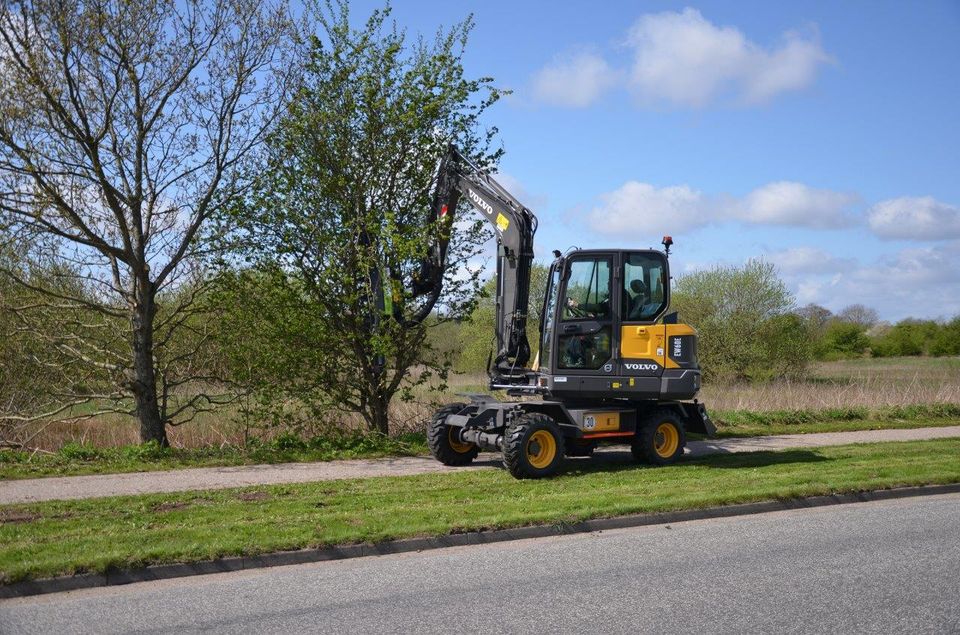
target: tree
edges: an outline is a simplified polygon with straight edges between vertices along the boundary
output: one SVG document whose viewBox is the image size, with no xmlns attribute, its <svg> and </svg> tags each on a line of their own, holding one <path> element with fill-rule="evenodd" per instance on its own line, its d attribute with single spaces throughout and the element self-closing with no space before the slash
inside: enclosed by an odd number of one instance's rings
<svg viewBox="0 0 960 635">
<path fill-rule="evenodd" d="M 676 281 L 672 303 L 683 320 L 699 330 L 699 357 L 705 373 L 710 377 L 737 380 L 802 374 L 810 357 L 809 336 L 797 337 L 798 330 L 805 330 L 799 320 L 786 318 L 793 307 L 793 298 L 780 279 L 774 266 L 760 260 L 749 260 L 744 266 L 722 266 L 681 276 Z M 783 347 L 777 343 L 778 338 L 783 340 Z M 784 356 L 784 350 L 789 350 L 789 355 Z"/>
<path fill-rule="evenodd" d="M 877 311 L 862 304 L 854 304 L 844 308 L 837 314 L 836 319 L 840 321 L 858 325 L 864 328 L 865 330 L 870 328 L 879 322 L 879 315 Z"/>
<path fill-rule="evenodd" d="M 280 109 L 288 74 L 296 71 L 289 44 L 296 41 L 283 7 L 262 8 L 259 0 L 101 1 L 78 3 L 14 0 L 0 11 L 0 225 L 4 242 L 27 256 L 27 267 L 3 269 L 4 275 L 45 298 L 42 302 L 9 306 L 21 328 L 82 367 L 103 373 L 115 388 L 98 394 L 61 394 L 66 405 L 95 400 L 100 406 L 137 415 L 141 439 L 167 443 L 166 426 L 188 418 L 216 400 L 205 394 L 175 400 L 170 395 L 197 378 L 188 352 L 176 352 L 175 346 L 196 316 L 196 300 L 204 285 L 200 260 L 209 253 L 203 231 L 212 216 L 247 187 L 245 162 L 253 157 Z M 56 273 L 57 285 L 44 284 L 29 272 L 38 268 Z"/>
<path fill-rule="evenodd" d="M 361 413 L 369 429 L 385 433 L 389 430 L 389 405 L 396 395 L 411 399 L 413 389 L 434 376 L 445 378 L 450 360 L 437 360 L 425 330 L 439 320 L 429 318 L 436 305 L 444 319 L 461 316 L 471 308 L 477 285 L 477 275 L 455 276 L 461 264 L 482 243 L 480 222 L 454 224 L 442 291 L 438 304 L 413 291 L 419 263 L 445 226 L 428 222 L 437 163 L 451 141 L 486 167 L 500 156 L 487 150 L 493 131 L 479 134 L 479 116 L 500 97 L 487 78 L 467 79 L 460 61 L 472 23 L 468 20 L 428 40 L 408 42 L 404 33 L 386 24 L 390 9 L 375 11 L 360 30 L 351 29 L 346 1 L 320 8 L 321 34 L 313 39 L 304 80 L 270 144 L 270 154 L 254 194 L 239 203 L 228 223 L 236 223 L 236 236 L 255 265 L 255 278 L 282 287 L 278 293 L 296 303 L 311 331 L 298 336 L 295 328 L 269 329 L 286 335 L 280 345 L 297 358 L 298 368 L 307 374 L 289 374 L 282 386 L 286 403 L 294 401 L 315 412 L 331 409 Z"/>
<path fill-rule="evenodd" d="M 824 329 L 833 316 L 832 312 L 828 309 L 814 303 L 810 303 L 796 310 L 796 314 L 807 323 L 813 332 L 818 332 Z"/>
<path fill-rule="evenodd" d="M 763 321 L 757 336 L 760 344 L 759 359 L 748 371 L 749 379 L 800 378 L 805 373 L 807 365 L 812 355 L 811 326 L 795 313 L 784 313 Z"/>
</svg>

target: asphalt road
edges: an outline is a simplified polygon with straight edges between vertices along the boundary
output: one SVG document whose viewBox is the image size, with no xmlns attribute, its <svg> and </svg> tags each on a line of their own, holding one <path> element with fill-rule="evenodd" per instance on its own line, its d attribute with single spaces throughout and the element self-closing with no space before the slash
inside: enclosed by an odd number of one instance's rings
<svg viewBox="0 0 960 635">
<path fill-rule="evenodd" d="M 827 507 L 587 534 L 187 578 L 0 601 L 0 633 L 56 633 L 189 632 L 258 633 L 321 632 L 342 633 L 475 632 L 560 633 L 611 632 L 959 633 L 960 627 L 960 494 Z"/>
<path fill-rule="evenodd" d="M 479 469 L 503 469 L 499 454 L 484 452 L 472 466 L 447 467 L 429 457 L 400 457 L 377 459 L 182 469 L 166 471 L 45 478 L 0 481 L 0 504 L 27 503 L 47 500 L 74 499 L 250 486 L 255 485 L 308 482 L 340 479 L 406 475 Z M 887 442 L 960 437 L 960 424 L 955 426 L 786 435 L 694 441 L 688 443 L 685 456 L 694 457 L 717 454 L 819 447 L 858 443 Z M 614 463 L 634 462 L 629 451 L 620 445 L 599 450 L 592 459 Z"/>
</svg>

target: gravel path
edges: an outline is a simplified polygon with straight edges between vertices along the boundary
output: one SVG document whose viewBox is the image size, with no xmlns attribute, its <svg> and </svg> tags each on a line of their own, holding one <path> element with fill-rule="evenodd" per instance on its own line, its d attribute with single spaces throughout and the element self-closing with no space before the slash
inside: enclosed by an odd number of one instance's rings
<svg viewBox="0 0 960 635">
<path fill-rule="evenodd" d="M 184 469 L 171 471 L 45 478 L 5 481 L 0 482 L 0 504 L 88 498 L 238 487 L 254 485 L 292 483 L 384 476 L 393 476 L 496 468 L 502 464 L 496 454 L 481 454 L 480 460 L 468 467 L 449 468 L 428 457 L 406 457 L 381 459 Z M 693 457 L 716 454 L 818 447 L 847 444 L 960 437 L 960 425 L 947 427 L 787 435 L 688 442 L 686 457 Z M 596 452 L 593 461 L 623 462 L 631 460 L 624 448 L 615 446 Z"/>
</svg>

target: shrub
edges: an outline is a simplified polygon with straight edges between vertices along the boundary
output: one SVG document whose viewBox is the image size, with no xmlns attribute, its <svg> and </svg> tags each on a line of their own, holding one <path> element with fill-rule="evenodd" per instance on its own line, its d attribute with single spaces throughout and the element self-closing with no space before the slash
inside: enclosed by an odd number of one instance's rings
<svg viewBox="0 0 960 635">
<path fill-rule="evenodd" d="M 699 333 L 699 351 L 701 364 L 707 377 L 730 380 L 745 379 L 764 379 L 782 376 L 798 376 L 804 373 L 811 354 L 809 329 L 802 318 L 790 314 L 794 299 L 780 279 L 774 266 L 759 260 L 752 260 L 741 266 L 718 267 L 685 275 L 677 280 L 673 296 L 673 306 L 679 311 L 681 319 L 695 327 Z"/>
<path fill-rule="evenodd" d="M 934 343 L 943 327 L 932 321 L 921 321 L 909 319 L 899 322 L 883 335 L 876 338 L 871 342 L 871 348 L 874 355 L 879 357 L 898 356 L 915 356 L 932 353 Z"/>
<path fill-rule="evenodd" d="M 276 450 L 285 451 L 300 451 L 304 450 L 308 447 L 306 442 L 299 436 L 290 432 L 284 432 L 275 438 L 271 444 Z"/>
<path fill-rule="evenodd" d="M 170 446 L 164 446 L 155 440 L 151 440 L 141 445 L 136 445 L 126 446 L 122 448 L 122 454 L 126 459 L 134 460 L 151 461 L 161 459 L 170 455 L 171 451 Z"/>
<path fill-rule="evenodd" d="M 817 357 L 821 359 L 837 359 L 864 355 L 871 342 L 866 333 L 866 327 L 857 323 L 834 320 L 827 327 L 823 337 L 817 347 Z"/>
<path fill-rule="evenodd" d="M 960 355 L 960 316 L 957 316 L 947 324 L 942 325 L 933 338 L 929 348 L 929 355 L 940 356 Z"/>
<path fill-rule="evenodd" d="M 60 448 L 59 454 L 65 458 L 73 460 L 86 461 L 91 461 L 100 458 L 101 451 L 91 445 L 73 442 L 69 442 Z"/>
</svg>

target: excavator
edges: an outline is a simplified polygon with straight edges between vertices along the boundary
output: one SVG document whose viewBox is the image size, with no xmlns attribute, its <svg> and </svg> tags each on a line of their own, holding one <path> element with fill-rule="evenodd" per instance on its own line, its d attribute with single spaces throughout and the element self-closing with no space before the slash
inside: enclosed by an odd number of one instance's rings
<svg viewBox="0 0 960 635">
<path fill-rule="evenodd" d="M 572 249 L 567 252 L 554 251 L 540 319 L 539 352 L 530 364 L 531 349 L 527 335 L 528 307 L 537 217 L 484 169 L 451 145 L 440 163 L 427 223 L 437 236 L 414 279 L 414 293 L 432 296 L 430 306 L 439 298 L 452 223 L 459 204 L 464 200 L 492 224 L 497 244 L 496 293 L 496 354 L 488 365 L 490 391 L 505 391 L 512 400 L 501 400 L 489 394 L 464 395 L 470 401 L 449 404 L 437 411 L 425 425 L 431 455 L 445 465 L 462 466 L 471 463 L 481 450 L 501 452 L 506 469 L 516 478 L 544 478 L 556 473 L 566 456 L 590 456 L 599 444 L 629 444 L 635 459 L 657 465 L 669 465 L 683 455 L 687 431 L 714 437 L 716 430 L 703 404 L 695 398 L 701 387 L 696 331 L 670 311 L 669 235 L 662 238 L 663 249 Z"/>
</svg>

